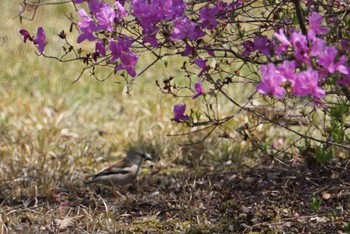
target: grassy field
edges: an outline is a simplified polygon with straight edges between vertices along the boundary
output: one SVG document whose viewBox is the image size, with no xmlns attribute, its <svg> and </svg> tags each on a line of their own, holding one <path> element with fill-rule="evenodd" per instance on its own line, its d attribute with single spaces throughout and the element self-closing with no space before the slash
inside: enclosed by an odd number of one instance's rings
<svg viewBox="0 0 350 234">
<path fill-rule="evenodd" d="M 122 80 L 117 75 L 101 83 L 88 75 L 73 83 L 82 68 L 79 63 L 64 64 L 35 55 L 33 45 L 22 43 L 18 30 L 24 28 L 35 33 L 37 25 L 44 25 L 49 39 L 46 52 L 55 55 L 58 42 L 53 36 L 61 29 L 69 29 L 68 21 L 59 14 L 68 10 L 64 6 L 39 9 L 33 22 L 25 21 L 21 24 L 16 16 L 20 9 L 20 1 L 11 1 L 1 1 L 0 6 L 4 10 L 1 15 L 0 56 L 0 96 L 0 234 L 11 233 L 146 233 L 224 233 L 263 232 L 268 230 L 272 233 L 284 231 L 297 232 L 349 231 L 350 207 L 350 184 L 347 164 L 341 164 L 334 175 L 324 175 L 325 171 L 314 177 L 296 167 L 285 168 L 280 164 L 264 169 L 249 169 L 258 159 L 250 154 L 246 143 L 239 144 L 225 139 L 219 139 L 217 133 L 210 136 L 204 143 L 188 147 L 180 146 L 189 138 L 166 136 L 188 130 L 171 122 L 173 105 L 184 101 L 160 94 L 155 85 L 155 81 L 164 79 L 166 74 L 178 74 L 176 67 L 177 61 L 170 61 L 166 71 L 162 64 L 158 64 L 136 80 L 135 84 L 131 86 L 131 93 L 127 94 L 125 86 L 117 83 Z M 125 190 L 126 198 L 116 196 L 112 190 L 96 187 L 85 187 L 83 183 L 86 178 L 118 160 L 131 148 L 143 149 L 153 154 L 155 161 L 144 166 L 137 184 Z M 244 116 L 235 119 L 237 126 L 243 121 Z"/>
</svg>

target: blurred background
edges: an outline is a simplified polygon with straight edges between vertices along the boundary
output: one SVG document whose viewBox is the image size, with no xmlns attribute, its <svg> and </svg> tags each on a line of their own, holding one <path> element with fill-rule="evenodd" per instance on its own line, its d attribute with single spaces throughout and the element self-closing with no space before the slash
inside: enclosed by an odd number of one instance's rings
<svg viewBox="0 0 350 234">
<path fill-rule="evenodd" d="M 85 176 L 92 174 L 120 159 L 128 149 L 139 148 L 151 152 L 162 171 L 204 170 L 221 170 L 233 166 L 233 161 L 240 162 L 239 152 L 245 149 L 245 143 L 237 144 L 230 140 L 220 139 L 214 133 L 203 143 L 186 147 L 180 146 L 193 140 L 192 136 L 169 137 L 169 135 L 190 131 L 181 125 L 171 121 L 173 105 L 186 102 L 190 107 L 200 105 L 199 99 L 194 102 L 162 94 L 155 84 L 156 80 L 161 81 L 171 75 L 181 79 L 181 74 L 178 68 L 179 59 L 168 59 L 166 68 L 163 63 L 158 63 L 142 75 L 134 80 L 132 85 L 126 86 L 122 77 L 117 74 L 101 82 L 86 73 L 76 82 L 75 82 L 84 66 L 79 62 L 63 63 L 36 55 L 37 50 L 32 43 L 23 43 L 22 38 L 18 31 L 23 28 L 27 29 L 32 35 L 36 34 L 37 27 L 42 26 L 46 32 L 47 43 L 44 54 L 55 56 L 62 54 L 60 50 L 62 41 L 57 35 L 61 30 L 69 31 L 70 22 L 65 16 L 71 13 L 77 19 L 74 9 L 70 4 L 39 7 L 36 11 L 29 7 L 22 15 L 29 18 L 35 16 L 32 20 L 24 19 L 20 22 L 19 13 L 23 8 L 20 1 L 1 1 L 0 6 L 4 10 L 1 16 L 0 54 L 1 58 L 0 115 L 0 181 L 32 181 L 43 195 L 57 185 L 69 186 L 75 183 L 81 183 Z M 11 190 L 1 190 L 16 196 L 20 194 L 33 191 L 14 186 Z M 149 62 L 148 56 L 142 56 L 137 69 L 142 70 Z M 68 38 L 73 44 L 78 32 L 76 30 Z M 200 133 L 196 136 L 202 137 Z"/>
</svg>

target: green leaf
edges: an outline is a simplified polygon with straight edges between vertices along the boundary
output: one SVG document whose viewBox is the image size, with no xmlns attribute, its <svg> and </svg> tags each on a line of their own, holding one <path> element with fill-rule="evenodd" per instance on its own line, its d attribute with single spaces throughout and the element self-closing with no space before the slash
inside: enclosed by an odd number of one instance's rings
<svg viewBox="0 0 350 234">
<path fill-rule="evenodd" d="M 333 157 L 333 153 L 331 149 L 326 149 L 320 146 L 318 147 L 316 147 L 316 161 L 321 164 L 324 164 L 329 162 Z"/>
</svg>

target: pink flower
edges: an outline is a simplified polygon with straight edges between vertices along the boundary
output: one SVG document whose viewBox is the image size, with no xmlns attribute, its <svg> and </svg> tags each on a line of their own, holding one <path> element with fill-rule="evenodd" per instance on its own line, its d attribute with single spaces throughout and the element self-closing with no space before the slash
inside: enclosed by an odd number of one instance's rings
<svg viewBox="0 0 350 234">
<path fill-rule="evenodd" d="M 113 55 L 109 62 L 112 63 L 113 63 L 119 58 L 120 58 L 123 53 L 128 53 L 130 52 L 130 48 L 133 42 L 133 38 L 132 37 L 124 36 L 117 39 L 119 41 L 110 40 L 109 43 L 109 47 L 112 54 Z"/>
<path fill-rule="evenodd" d="M 115 66 L 115 71 L 124 70 L 126 70 L 131 77 L 135 77 L 136 75 L 135 67 L 138 61 L 138 57 L 136 53 L 132 52 L 127 52 L 129 53 L 123 53 L 120 58 L 121 63 L 116 67 Z"/>
<path fill-rule="evenodd" d="M 347 67 L 344 65 L 345 61 L 345 56 L 341 56 L 337 63 L 334 62 L 338 52 L 336 48 L 334 47 L 327 47 L 323 54 L 319 56 L 319 58 L 317 61 L 319 65 L 321 65 L 326 72 L 333 73 L 336 71 L 338 71 L 344 74 L 347 74 L 348 72 Z"/>
<path fill-rule="evenodd" d="M 18 32 L 23 36 L 23 41 L 25 44 L 27 40 L 33 41 L 33 40 L 28 31 L 24 29 L 22 29 Z"/>
<path fill-rule="evenodd" d="M 322 39 L 318 38 L 314 38 L 314 40 L 312 40 L 312 44 L 311 53 L 312 56 L 318 56 L 323 53 L 324 50 L 326 46 L 326 42 Z"/>
<path fill-rule="evenodd" d="M 346 86 L 350 86 L 350 67 L 347 67 L 347 71 L 348 71 L 346 75 L 344 75 L 338 80 L 337 81 L 338 84 L 341 85 Z"/>
<path fill-rule="evenodd" d="M 118 42 L 111 40 L 109 42 L 109 47 L 112 54 L 112 57 L 109 62 L 114 63 L 119 57 L 120 61 L 120 65 L 119 63 L 115 68 L 116 72 L 120 70 L 126 70 L 130 76 L 135 77 L 136 75 L 135 67 L 138 61 L 138 57 L 136 53 L 132 52 L 130 48 L 133 42 L 133 37 L 124 36 L 119 38 L 118 37 Z"/>
<path fill-rule="evenodd" d="M 255 36 L 252 43 L 252 41 L 245 41 L 243 44 L 244 49 L 245 49 L 242 54 L 245 56 L 249 56 L 250 54 L 256 50 L 257 50 L 263 54 L 267 57 L 271 57 L 272 45 L 271 41 L 269 40 L 267 36 Z"/>
<path fill-rule="evenodd" d="M 102 8 L 104 3 L 103 2 L 102 0 L 89 0 L 88 3 L 90 11 L 93 15 L 96 15 L 100 10 L 100 8 Z"/>
<path fill-rule="evenodd" d="M 315 12 L 312 12 L 312 13 L 309 18 L 309 26 L 308 37 L 310 40 L 314 40 L 317 34 L 318 35 L 323 35 L 329 33 L 330 29 L 328 27 L 322 26 L 322 22 L 323 20 L 322 16 Z"/>
<path fill-rule="evenodd" d="M 122 4 L 117 1 L 116 0 L 114 6 L 118 9 L 117 13 L 117 17 L 118 19 L 122 19 L 126 14 L 127 13 L 125 9 Z"/>
<path fill-rule="evenodd" d="M 94 41 L 96 38 L 93 33 L 96 27 L 95 23 L 91 17 L 86 13 L 84 9 L 79 9 L 78 12 L 82 19 L 78 22 L 78 26 L 82 32 L 78 37 L 77 42 L 80 43 L 85 40 L 92 41 Z"/>
<path fill-rule="evenodd" d="M 325 96 L 325 91 L 321 88 L 318 85 L 319 78 L 318 73 L 318 72 L 311 69 L 306 70 L 308 71 L 304 71 L 299 73 L 295 75 L 295 81 L 293 85 L 292 86 L 295 96 L 299 96 L 299 97 L 311 95 L 317 101 L 318 101 L 323 97 Z"/>
<path fill-rule="evenodd" d="M 97 41 L 95 45 L 95 51 L 92 56 L 94 57 L 92 58 L 96 61 L 99 56 L 106 56 L 106 50 L 104 45 L 102 41 Z"/>
<path fill-rule="evenodd" d="M 202 76 L 203 74 L 204 73 L 209 70 L 209 68 L 206 64 L 206 62 L 209 60 L 205 60 L 201 58 L 196 58 L 195 60 L 194 58 L 194 63 L 201 68 L 202 68 L 202 69 L 198 75 L 198 77 Z"/>
<path fill-rule="evenodd" d="M 185 48 L 185 50 L 180 54 L 183 56 L 187 56 L 193 54 L 195 50 L 193 49 L 195 48 L 191 47 L 187 42 Z"/>
<path fill-rule="evenodd" d="M 175 22 L 171 34 L 170 39 L 174 41 L 178 41 L 182 40 L 187 39 L 194 41 L 204 36 L 205 34 L 200 27 L 196 23 L 191 21 L 188 17 L 182 19 Z"/>
<path fill-rule="evenodd" d="M 172 120 L 176 122 L 181 122 L 186 121 L 190 118 L 189 117 L 186 113 L 185 115 L 186 108 L 186 104 L 180 105 L 182 104 L 178 104 L 173 107 L 174 118 Z"/>
<path fill-rule="evenodd" d="M 217 25 L 216 14 L 217 16 L 218 10 L 216 7 L 209 7 L 209 5 L 204 6 L 206 7 L 201 8 L 199 12 L 200 18 L 200 19 L 202 22 L 200 25 L 204 28 L 210 29 L 214 29 Z"/>
<path fill-rule="evenodd" d="M 204 95 L 203 86 L 202 88 L 202 83 L 203 82 L 199 81 L 197 82 L 196 82 L 194 86 L 196 91 L 196 93 L 193 97 L 193 99 L 195 99 L 200 96 L 203 95 Z"/>
<path fill-rule="evenodd" d="M 284 88 L 280 86 L 285 79 L 278 70 L 277 71 L 274 65 L 270 63 L 270 64 L 261 66 L 261 72 L 263 80 L 263 81 L 258 84 L 257 86 L 257 90 L 259 93 L 266 94 L 271 94 L 277 98 L 281 98 L 284 96 L 285 92 Z"/>
<path fill-rule="evenodd" d="M 34 45 L 35 43 L 38 47 L 39 52 L 42 53 L 44 52 L 46 42 L 46 38 L 44 29 L 41 27 L 39 27 L 37 31 L 36 37 L 33 39 Z"/>
<path fill-rule="evenodd" d="M 267 36 L 263 36 L 259 37 L 254 37 L 253 41 L 254 45 L 254 49 L 257 50 L 263 54 L 267 57 L 271 57 L 271 53 L 272 47 L 271 41 L 269 40 Z"/>
<path fill-rule="evenodd" d="M 284 33 L 284 30 L 281 28 L 278 33 L 274 33 L 275 37 L 281 42 L 281 45 L 277 47 L 277 51 L 280 53 L 282 52 L 286 52 L 288 48 L 292 46 L 290 42 Z"/>
<path fill-rule="evenodd" d="M 97 26 L 95 30 L 106 30 L 110 32 L 113 32 L 114 30 L 112 26 L 113 23 L 116 15 L 115 16 L 115 11 L 109 4 L 105 4 L 98 10 L 100 11 L 96 13 L 97 22 Z"/>
<path fill-rule="evenodd" d="M 286 80 L 292 83 L 294 80 L 294 72 L 296 68 L 296 65 L 294 61 L 291 61 L 285 60 L 283 63 L 277 66 L 277 69 L 284 78 Z"/>
<path fill-rule="evenodd" d="M 308 53 L 309 53 L 308 41 L 307 40 L 306 36 L 304 35 L 300 32 L 293 32 L 290 37 L 290 41 L 293 47 L 297 61 L 302 63 L 311 64 L 310 58 Z"/>
</svg>

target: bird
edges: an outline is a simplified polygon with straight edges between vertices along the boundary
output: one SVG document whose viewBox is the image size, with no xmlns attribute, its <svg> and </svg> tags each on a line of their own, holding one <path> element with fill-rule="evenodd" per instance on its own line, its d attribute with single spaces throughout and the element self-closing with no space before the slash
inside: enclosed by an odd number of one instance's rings
<svg viewBox="0 0 350 234">
<path fill-rule="evenodd" d="M 126 185 L 135 181 L 138 175 L 143 162 L 153 159 L 149 153 L 145 153 L 141 151 L 134 151 L 128 153 L 126 157 L 118 163 L 114 164 L 98 173 L 92 176 L 90 180 L 85 183 L 89 184 L 93 183 L 96 184 L 100 184 L 114 187 L 118 187 Z"/>
</svg>

